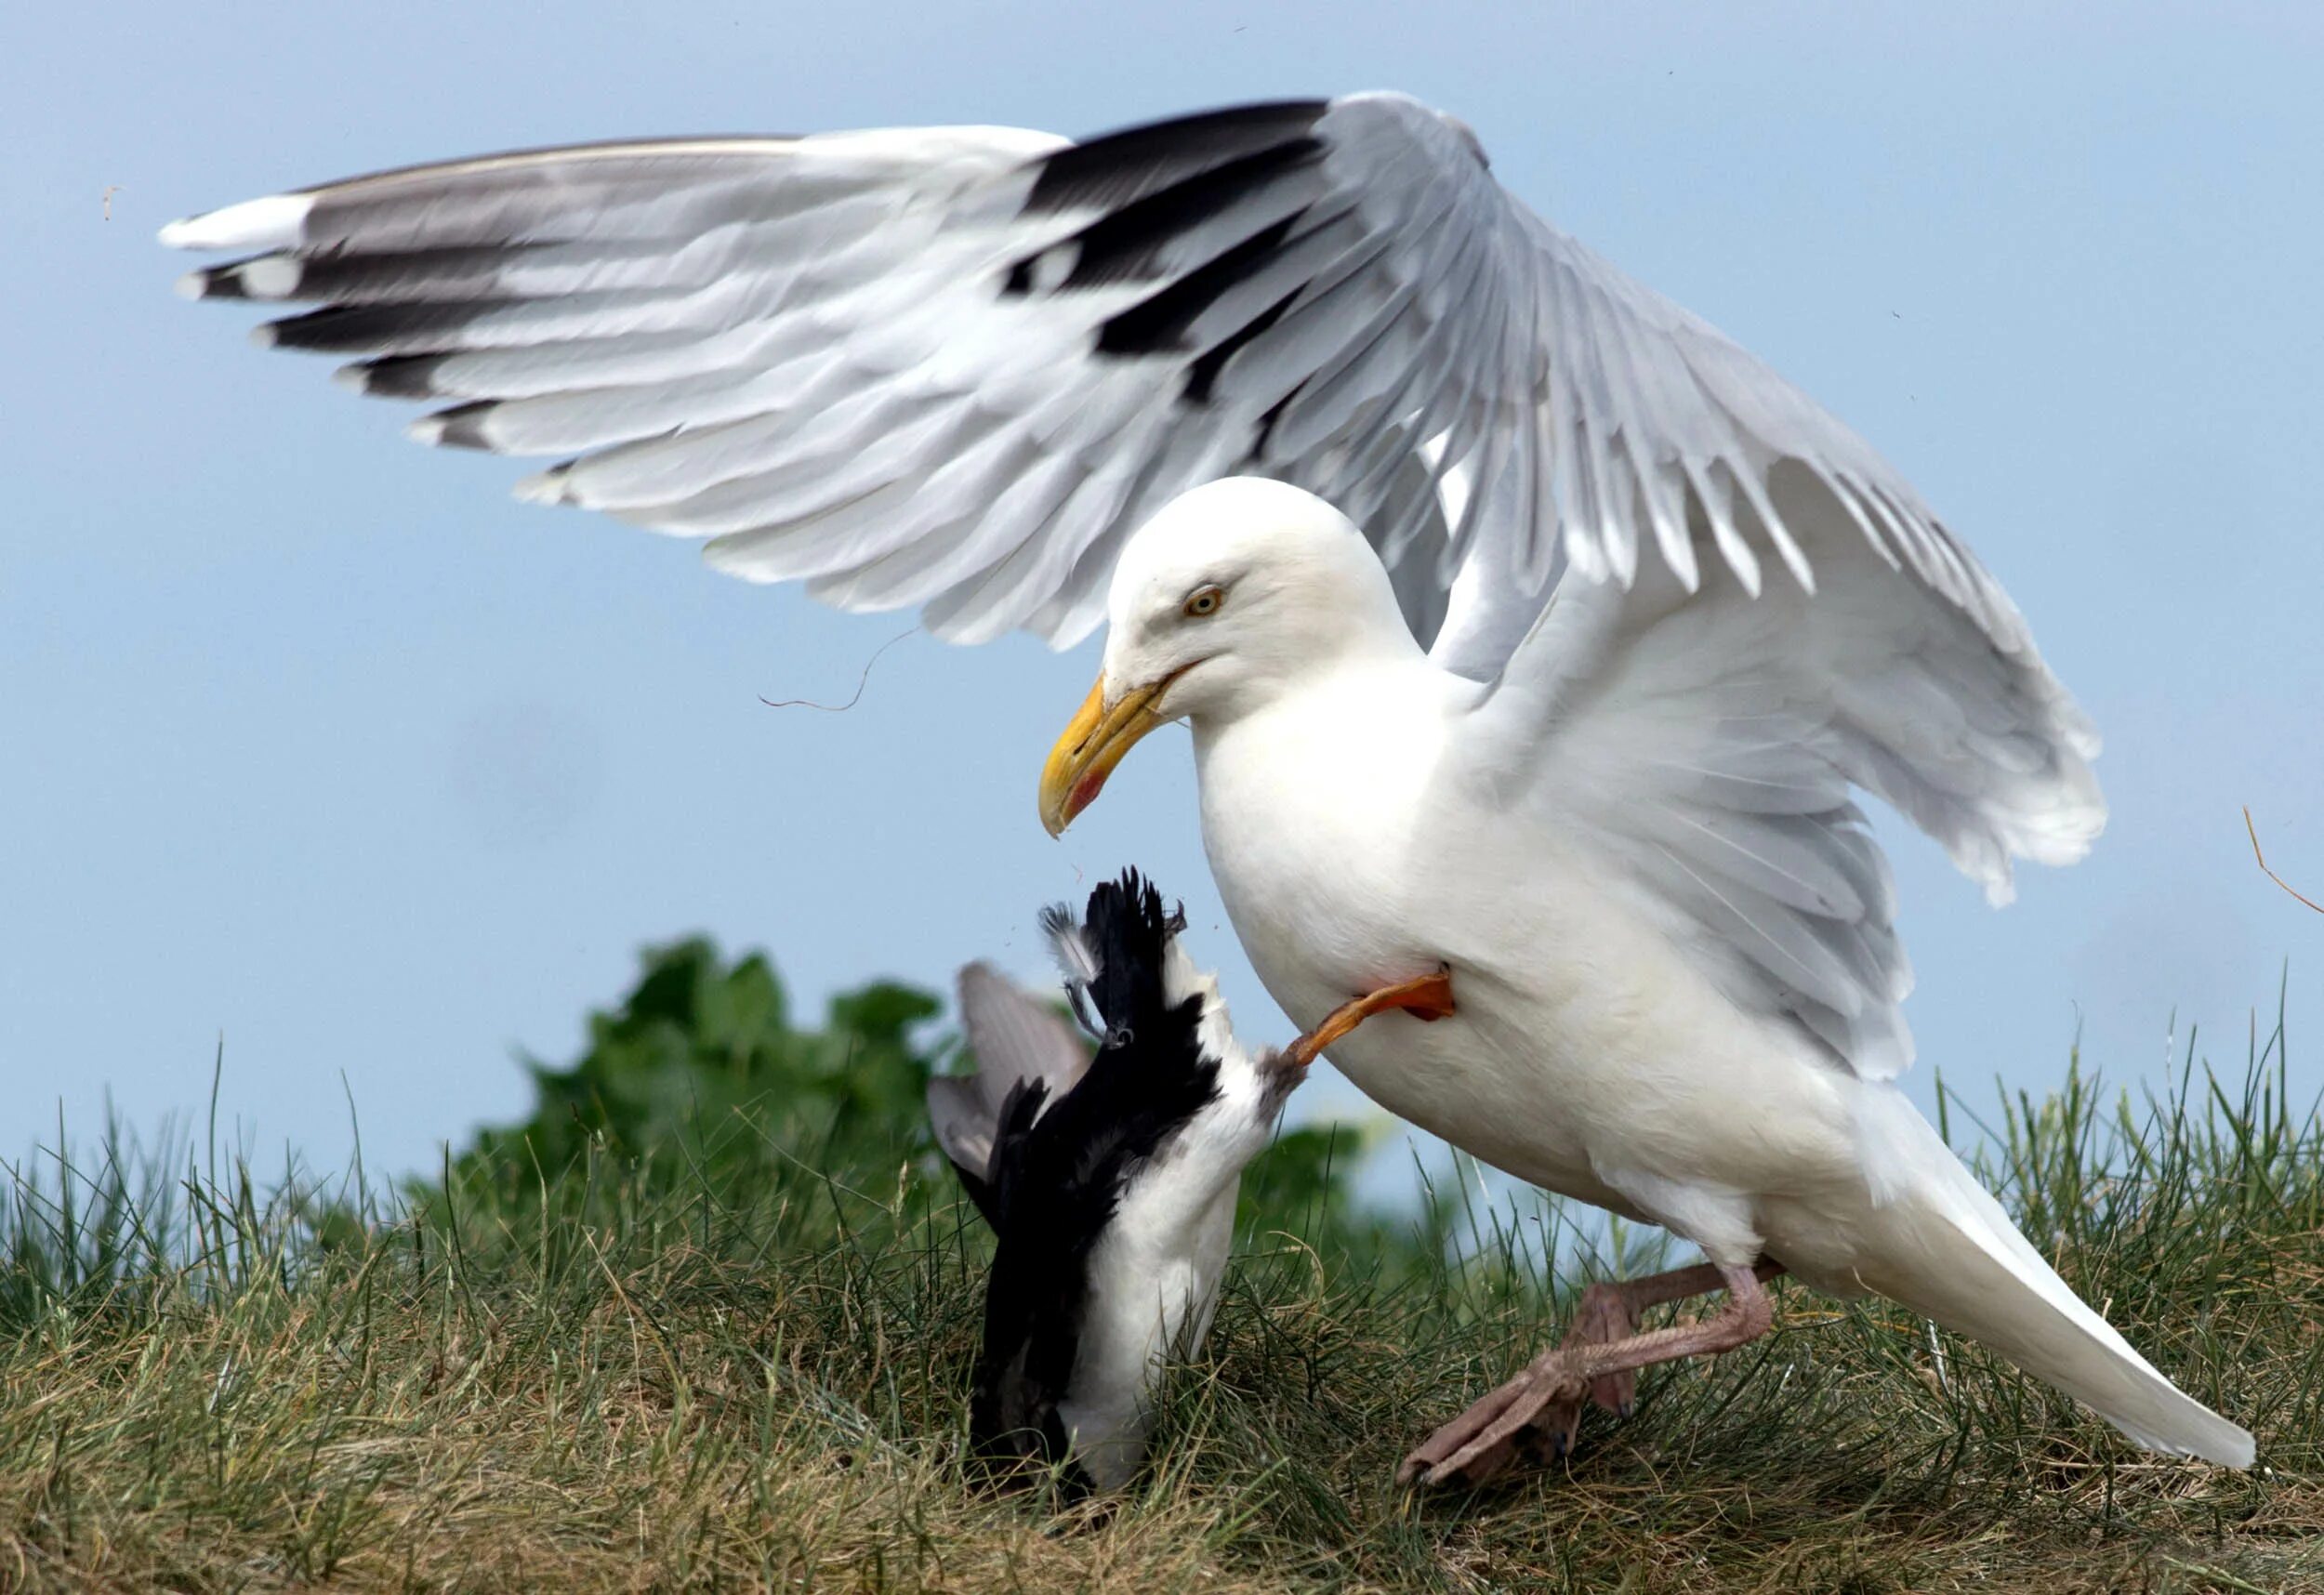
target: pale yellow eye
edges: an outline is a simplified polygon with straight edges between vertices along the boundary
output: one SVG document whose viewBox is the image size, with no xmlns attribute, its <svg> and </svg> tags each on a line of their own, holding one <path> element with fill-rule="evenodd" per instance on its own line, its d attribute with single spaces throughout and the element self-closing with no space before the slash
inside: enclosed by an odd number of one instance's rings
<svg viewBox="0 0 2324 1595">
<path fill-rule="evenodd" d="M 1182 604 L 1182 613 L 1189 618 L 1202 618 L 1215 613 L 1222 607 L 1226 594 L 1224 587 L 1215 585 L 1208 585 L 1193 592 Z"/>
</svg>

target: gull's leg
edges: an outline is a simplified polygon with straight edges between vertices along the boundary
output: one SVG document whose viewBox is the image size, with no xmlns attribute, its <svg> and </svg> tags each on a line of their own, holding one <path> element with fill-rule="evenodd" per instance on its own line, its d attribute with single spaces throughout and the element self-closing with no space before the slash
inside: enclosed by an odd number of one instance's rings
<svg viewBox="0 0 2324 1595">
<path fill-rule="evenodd" d="M 1339 1006 L 1314 1029 L 1296 1038 L 1281 1054 L 1283 1061 L 1304 1068 L 1325 1050 L 1369 1018 L 1391 1009 L 1402 1009 L 1427 1022 L 1451 1015 L 1455 1012 L 1449 972 L 1442 969 L 1435 973 L 1386 986 Z"/>
<path fill-rule="evenodd" d="M 1563 1345 L 1610 1344 L 1635 1334 L 1643 1313 L 1650 1308 L 1720 1290 L 1723 1284 L 1719 1269 L 1707 1263 L 1622 1282 L 1593 1282 L 1585 1288 Z M 1552 1401 L 1512 1439 L 1512 1446 L 1538 1459 L 1558 1459 L 1570 1452 L 1578 1435 L 1583 1403 L 1579 1396 Z M 1628 1417 L 1632 1410 L 1637 1378 L 1636 1369 L 1624 1369 L 1591 1379 L 1587 1391 L 1588 1402 L 1620 1417 Z M 1755 1266 L 1755 1276 L 1763 1283 L 1784 1272 L 1781 1263 L 1764 1259 Z"/>
<path fill-rule="evenodd" d="M 1772 1307 L 1761 1282 L 1782 1272 L 1780 1264 L 1763 1260 L 1753 1268 L 1698 1265 L 1621 1285 L 1591 1286 L 1567 1339 L 1433 1433 L 1407 1457 L 1399 1470 L 1399 1482 L 1479 1483 L 1506 1469 L 1520 1454 L 1561 1453 L 1569 1445 L 1584 1396 L 1618 1408 L 1627 1404 L 1636 1369 L 1662 1362 L 1730 1351 L 1765 1332 L 1772 1321 Z M 1723 1287 L 1731 1293 L 1727 1306 L 1710 1318 L 1641 1334 L 1633 1332 L 1637 1313 L 1651 1306 Z"/>
<path fill-rule="evenodd" d="M 1706 1263 L 1621 1282 L 1592 1282 L 1584 1288 L 1567 1340 L 1607 1345 L 1635 1333 L 1642 1315 L 1650 1308 L 1715 1292 L 1724 1285 L 1718 1268 Z M 1629 1417 L 1633 1404 L 1637 1375 L 1632 1368 L 1593 1379 L 1588 1396 L 1593 1404 L 1618 1417 Z M 1754 1267 L 1756 1277 L 1764 1284 L 1786 1272 L 1780 1263 L 1764 1259 Z"/>
</svg>

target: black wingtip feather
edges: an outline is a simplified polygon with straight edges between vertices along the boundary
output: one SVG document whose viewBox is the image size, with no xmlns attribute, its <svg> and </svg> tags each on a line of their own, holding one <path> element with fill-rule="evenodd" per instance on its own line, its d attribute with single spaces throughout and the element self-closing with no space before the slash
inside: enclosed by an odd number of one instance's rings
<svg viewBox="0 0 2324 1595">
<path fill-rule="evenodd" d="M 1172 242 L 1208 218 L 1268 185 L 1318 164 L 1326 147 L 1313 138 L 1301 138 L 1269 147 L 1203 170 L 1106 213 L 1076 235 L 1074 266 L 1062 286 L 1067 290 L 1152 279 L 1159 274 L 1160 258 Z M 1276 239 L 1289 227 L 1288 218 L 1269 230 Z"/>
<path fill-rule="evenodd" d="M 360 383 L 360 389 L 364 395 L 414 400 L 442 396 L 434 379 L 447 357 L 441 354 L 386 356 L 356 363 L 349 368 Z"/>
<path fill-rule="evenodd" d="M 193 297 L 204 300 L 245 300 L 249 297 L 239 274 L 240 268 L 249 262 L 244 260 L 203 269 L 188 273 L 186 280 L 193 285 Z"/>
<path fill-rule="evenodd" d="M 333 306 L 266 323 L 271 344 L 279 348 L 343 354 L 404 354 L 438 352 L 478 318 L 505 307 L 497 302 L 477 302 L 458 305 L 389 303 Z"/>
<path fill-rule="evenodd" d="M 434 413 L 429 418 L 438 423 L 439 428 L 432 442 L 439 446 L 491 452 L 493 447 L 483 432 L 484 421 L 498 405 L 496 401 L 475 401 Z"/>
<path fill-rule="evenodd" d="M 1176 182 L 1190 174 L 1306 135 L 1330 106 L 1327 99 L 1301 99 L 1249 104 L 1142 125 L 1065 148 L 1041 159 L 1040 173 L 1025 204 L 1028 211 L 1048 212 L 1092 204 L 1109 209 Z"/>
</svg>

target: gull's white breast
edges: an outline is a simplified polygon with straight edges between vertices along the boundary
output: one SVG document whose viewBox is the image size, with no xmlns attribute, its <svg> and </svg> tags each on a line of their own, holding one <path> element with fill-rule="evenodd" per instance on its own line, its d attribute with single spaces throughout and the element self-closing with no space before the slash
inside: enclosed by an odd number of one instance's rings
<svg viewBox="0 0 2324 1595">
<path fill-rule="evenodd" d="M 1843 1213 L 1862 1202 L 1853 1082 L 1773 1026 L 1742 1014 L 1527 800 L 1512 806 L 1463 764 L 1453 746 L 1467 683 L 1395 664 L 1339 673 L 1196 740 L 1206 847 L 1230 917 L 1263 983 L 1297 1024 L 1312 1026 L 1339 1003 L 1382 984 L 1451 966 L 1458 1015 L 1429 1025 L 1399 1013 L 1368 1022 L 1329 1055 L 1379 1104 L 1504 1170 L 1552 1191 L 1677 1228 L 1713 1252 L 1752 1255 L 1776 1229 L 1826 1228 L 1798 1205 Z M 1794 1236 L 1802 1258 L 1826 1246 Z"/>
</svg>

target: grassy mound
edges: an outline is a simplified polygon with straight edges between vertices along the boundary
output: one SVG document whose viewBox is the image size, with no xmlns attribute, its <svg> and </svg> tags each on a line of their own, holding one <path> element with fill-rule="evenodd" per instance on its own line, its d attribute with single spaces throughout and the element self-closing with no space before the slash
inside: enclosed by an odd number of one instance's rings
<svg viewBox="0 0 2324 1595">
<path fill-rule="evenodd" d="M 1576 1256 L 1554 1208 L 1527 1200 L 1483 1210 L 1443 1189 L 1412 1216 L 1353 1215 L 1309 1139 L 1261 1169 L 1210 1346 L 1172 1379 L 1154 1470 L 1136 1495 L 1096 1506 L 979 1493 L 960 1464 L 985 1237 L 902 1111 L 802 1114 L 797 1081 L 777 1101 L 730 1092 L 643 1148 L 564 1100 L 561 1162 L 508 1130 L 390 1200 L 291 1178 L 269 1191 L 238 1161 L 113 1145 L 16 1169 L 0 1231 L 0 1588 L 658 1588 L 684 1585 L 868 1589 L 1891 1591 L 2324 1589 L 2324 1126 L 2287 1105 L 2280 1032 L 2228 1083 L 2195 1065 L 2160 1099 L 2104 1101 L 2071 1074 L 2060 1098 L 2009 1103 L 1982 1140 L 1991 1178 L 2066 1276 L 2181 1384 L 2257 1430 L 2263 1468 L 2246 1475 L 2141 1456 L 2053 1392 L 1901 1312 L 1778 1286 L 1777 1332 L 1722 1362 L 1651 1372 L 1631 1421 L 1593 1417 L 1572 1464 L 1472 1496 L 1411 1496 L 1390 1483 L 1404 1448 L 1555 1334 Z M 910 1014 L 873 1014 L 897 1046 Z"/>
</svg>

